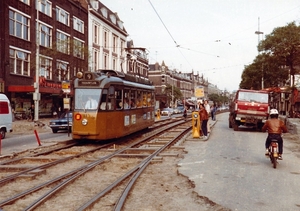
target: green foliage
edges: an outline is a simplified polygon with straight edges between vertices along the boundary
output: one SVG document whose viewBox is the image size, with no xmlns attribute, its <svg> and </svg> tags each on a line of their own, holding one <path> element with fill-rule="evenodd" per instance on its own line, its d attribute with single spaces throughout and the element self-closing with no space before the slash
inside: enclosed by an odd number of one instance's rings
<svg viewBox="0 0 300 211">
<path fill-rule="evenodd" d="M 208 97 L 209 100 L 214 102 L 215 104 L 219 106 L 220 105 L 222 105 L 228 102 L 229 102 L 229 100 L 227 96 L 225 95 L 213 93 L 214 94 L 209 94 Z"/>
<path fill-rule="evenodd" d="M 255 89 L 257 90 L 262 88 L 262 75 L 264 79 L 264 87 L 284 86 L 287 82 L 289 78 L 289 71 L 293 78 L 293 84 L 294 82 L 294 75 L 299 72 L 295 67 L 300 64 L 300 26 L 297 26 L 295 22 L 291 23 L 287 24 L 287 26 L 275 28 L 271 34 L 267 35 L 265 39 L 260 42 L 258 46 L 258 50 L 263 52 L 262 54 L 258 55 L 255 59 L 251 65 L 245 66 L 244 70 L 242 74 L 242 79 L 240 84 L 240 88 L 251 89 Z"/>
<path fill-rule="evenodd" d="M 177 100 L 178 100 L 182 99 L 182 95 L 183 96 L 180 89 L 178 87 L 174 86 L 173 87 L 174 102 L 173 103 Z M 169 101 L 170 103 L 172 100 L 172 86 L 169 84 L 168 83 L 164 91 L 164 94 L 166 94 Z"/>
</svg>

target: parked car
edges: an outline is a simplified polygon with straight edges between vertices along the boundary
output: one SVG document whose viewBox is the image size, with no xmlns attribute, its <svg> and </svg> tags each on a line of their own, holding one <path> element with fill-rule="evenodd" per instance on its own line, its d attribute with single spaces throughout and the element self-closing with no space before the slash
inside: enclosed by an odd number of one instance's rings
<svg viewBox="0 0 300 211">
<path fill-rule="evenodd" d="M 68 129 L 71 133 L 72 129 L 72 113 L 70 110 L 69 112 L 65 112 L 61 114 L 61 116 L 56 119 L 50 120 L 49 125 L 52 130 L 53 133 L 57 133 L 59 130 L 63 130 L 68 131 Z M 69 126 L 68 124 L 69 121 Z"/>
<path fill-rule="evenodd" d="M 184 106 L 178 106 L 177 108 L 179 112 L 179 113 L 183 113 L 184 111 Z"/>
<path fill-rule="evenodd" d="M 174 112 L 172 108 L 163 108 L 161 111 L 161 116 L 171 116 L 173 113 Z"/>
</svg>

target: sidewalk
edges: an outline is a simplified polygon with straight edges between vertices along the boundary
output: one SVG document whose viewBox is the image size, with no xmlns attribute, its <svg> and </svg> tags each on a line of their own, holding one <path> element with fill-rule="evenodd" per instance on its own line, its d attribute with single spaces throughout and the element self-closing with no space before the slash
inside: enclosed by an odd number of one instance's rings
<svg viewBox="0 0 300 211">
<path fill-rule="evenodd" d="M 209 139 L 211 132 L 212 134 L 212 129 L 216 123 L 217 121 L 218 120 L 214 121 L 210 119 L 212 118 L 209 118 L 208 123 L 209 124 L 211 129 L 210 133 L 208 133 L 208 135 L 206 139 L 205 139 L 202 137 L 198 138 L 194 138 L 192 132 L 186 139 L 186 141 L 199 141 L 197 140 L 203 141 L 207 141 Z"/>
<path fill-rule="evenodd" d="M 10 134 L 32 134 L 32 131 L 36 130 L 40 133 L 45 132 L 50 132 L 51 130 L 51 128 L 47 125 L 49 125 L 49 121 L 54 118 L 41 118 L 43 119 L 39 119 L 38 124 L 34 123 L 33 121 L 21 120 L 14 120 L 12 124 L 13 132 Z M 9 134 L 8 132 L 7 134 Z"/>
</svg>

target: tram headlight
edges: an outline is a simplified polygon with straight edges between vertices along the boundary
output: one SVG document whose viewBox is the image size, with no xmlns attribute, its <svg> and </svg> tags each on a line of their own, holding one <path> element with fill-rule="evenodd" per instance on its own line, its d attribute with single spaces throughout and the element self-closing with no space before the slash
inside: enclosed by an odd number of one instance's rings
<svg viewBox="0 0 300 211">
<path fill-rule="evenodd" d="M 76 74 L 77 78 L 81 79 L 82 77 L 83 79 L 83 73 L 81 72 L 79 72 Z"/>
<path fill-rule="evenodd" d="M 88 120 L 87 119 L 83 119 L 82 121 L 82 125 L 84 125 L 84 126 L 88 124 Z"/>
</svg>

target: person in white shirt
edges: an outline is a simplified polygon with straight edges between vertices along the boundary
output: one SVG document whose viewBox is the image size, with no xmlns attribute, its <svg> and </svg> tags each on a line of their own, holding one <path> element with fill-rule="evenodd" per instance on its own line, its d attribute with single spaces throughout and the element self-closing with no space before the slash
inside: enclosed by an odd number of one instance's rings
<svg viewBox="0 0 300 211">
<path fill-rule="evenodd" d="M 205 110 L 206 110 L 209 115 L 211 110 L 210 108 L 210 105 L 208 104 L 208 100 L 205 100 L 204 103 Z M 211 125 L 207 124 L 207 130 L 209 134 L 210 132 L 210 126 Z"/>
<path fill-rule="evenodd" d="M 96 100 L 89 96 L 88 99 L 88 100 L 85 105 L 85 109 L 97 109 L 98 107 L 98 102 Z"/>
</svg>

